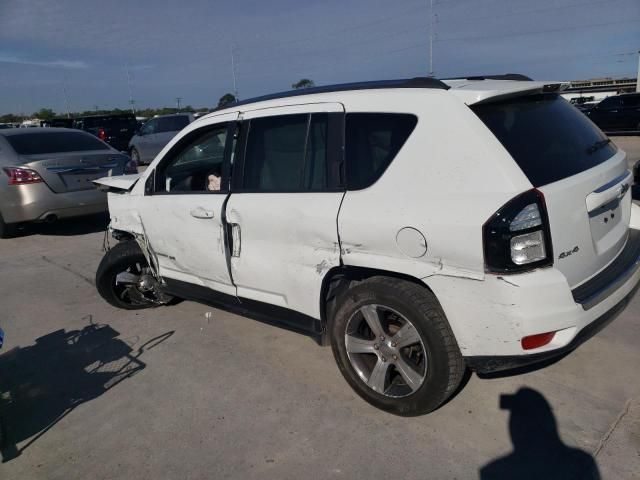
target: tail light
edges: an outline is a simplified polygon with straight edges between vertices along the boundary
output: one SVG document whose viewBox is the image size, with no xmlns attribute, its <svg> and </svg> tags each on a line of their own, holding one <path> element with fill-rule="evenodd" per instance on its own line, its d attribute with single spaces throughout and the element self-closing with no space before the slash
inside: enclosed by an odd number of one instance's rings
<svg viewBox="0 0 640 480">
<path fill-rule="evenodd" d="M 543 194 L 539 191 L 534 189 L 521 194 L 510 201 L 494 214 L 483 226 L 483 240 L 486 271 L 498 273 L 514 273 L 551 265 L 553 261 L 550 228 Z"/>
<path fill-rule="evenodd" d="M 41 177 L 36 171 L 24 168 L 14 167 L 5 167 L 3 169 L 9 178 L 8 185 L 17 185 L 39 183 L 44 181 Z"/>
<path fill-rule="evenodd" d="M 106 133 L 104 129 L 105 128 L 99 128 L 98 133 L 98 138 L 104 141 L 106 140 Z"/>
</svg>

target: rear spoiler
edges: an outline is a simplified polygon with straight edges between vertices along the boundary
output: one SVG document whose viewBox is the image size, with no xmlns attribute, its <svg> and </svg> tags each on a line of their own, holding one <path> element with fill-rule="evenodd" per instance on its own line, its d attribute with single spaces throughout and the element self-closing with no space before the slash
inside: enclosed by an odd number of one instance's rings
<svg viewBox="0 0 640 480">
<path fill-rule="evenodd" d="M 105 177 L 92 181 L 99 191 L 122 194 L 130 191 L 139 179 L 141 174 L 136 174 L 125 175 Z"/>
<path fill-rule="evenodd" d="M 541 93 L 559 93 L 568 88 L 569 84 L 565 82 L 549 82 L 518 80 L 490 79 L 484 77 L 481 79 L 455 79 L 443 81 L 451 87 L 449 92 L 459 97 L 465 104 L 470 105 L 492 102 L 503 100 L 510 98 Z"/>
<path fill-rule="evenodd" d="M 499 94 L 480 99 L 475 104 L 489 103 L 526 95 L 530 95 L 544 93 L 559 93 L 569 87 L 569 83 L 549 83 L 547 84 L 539 85 L 533 88 L 512 91 Z"/>
</svg>

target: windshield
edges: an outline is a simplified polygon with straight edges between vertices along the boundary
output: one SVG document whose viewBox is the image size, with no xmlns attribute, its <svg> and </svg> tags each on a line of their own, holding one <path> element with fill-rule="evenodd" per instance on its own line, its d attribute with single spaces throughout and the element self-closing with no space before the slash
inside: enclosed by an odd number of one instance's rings
<svg viewBox="0 0 640 480">
<path fill-rule="evenodd" d="M 108 146 L 96 138 L 91 135 L 79 132 L 45 132 L 29 133 L 14 135 L 8 135 L 5 137 L 17 154 L 24 155 L 34 155 L 52 153 L 60 153 L 82 151 L 111 150 Z"/>
<path fill-rule="evenodd" d="M 617 149 L 597 127 L 580 111 L 558 95 L 554 94 L 539 94 L 519 97 L 499 102 L 482 104 L 470 107 L 474 111 L 508 151 L 534 186 L 539 187 L 577 174 L 604 162 L 614 155 Z"/>
</svg>

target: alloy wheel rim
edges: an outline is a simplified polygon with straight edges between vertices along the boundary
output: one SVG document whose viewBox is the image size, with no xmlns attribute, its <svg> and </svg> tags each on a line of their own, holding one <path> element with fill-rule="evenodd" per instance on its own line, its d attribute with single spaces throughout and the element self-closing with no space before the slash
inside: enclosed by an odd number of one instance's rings
<svg viewBox="0 0 640 480">
<path fill-rule="evenodd" d="M 151 282 L 154 281 L 151 270 L 148 266 L 144 266 L 139 262 L 130 265 L 115 276 L 113 288 L 116 295 L 122 302 L 136 306 L 153 304 L 158 301 L 155 294 L 154 290 L 151 286 Z"/>
<path fill-rule="evenodd" d="M 417 391 L 425 382 L 428 366 L 425 344 L 416 328 L 406 317 L 390 307 L 377 304 L 369 304 L 363 306 L 354 313 L 348 321 L 344 339 L 346 352 L 351 365 L 363 382 L 374 391 L 387 397 L 398 398 L 409 396 Z"/>
</svg>

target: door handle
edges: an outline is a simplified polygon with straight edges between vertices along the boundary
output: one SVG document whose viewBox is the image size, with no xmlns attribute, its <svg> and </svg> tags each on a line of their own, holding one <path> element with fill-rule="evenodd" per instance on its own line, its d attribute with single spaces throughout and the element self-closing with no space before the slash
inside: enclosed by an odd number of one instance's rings
<svg viewBox="0 0 640 480">
<path fill-rule="evenodd" d="M 191 216 L 195 218 L 206 219 L 210 219 L 214 218 L 214 212 L 209 210 L 207 210 L 201 207 L 198 207 L 190 211 Z"/>
<path fill-rule="evenodd" d="M 232 257 L 239 257 L 241 252 L 241 232 L 240 225 L 236 223 L 231 224 L 232 232 Z"/>
</svg>

